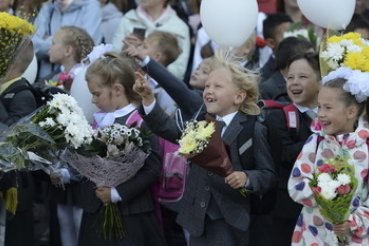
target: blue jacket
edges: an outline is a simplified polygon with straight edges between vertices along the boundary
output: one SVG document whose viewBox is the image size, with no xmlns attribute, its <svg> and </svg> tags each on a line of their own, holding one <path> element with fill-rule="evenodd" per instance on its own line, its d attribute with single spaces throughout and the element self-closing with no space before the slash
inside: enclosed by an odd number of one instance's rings
<svg viewBox="0 0 369 246">
<path fill-rule="evenodd" d="M 49 2 L 44 4 L 41 9 L 35 22 L 36 32 L 33 38 L 34 47 L 38 60 L 43 59 L 41 66 L 40 77 L 48 75 L 51 71 L 51 67 L 48 63 L 48 51 L 52 43 L 53 36 L 62 26 L 73 25 L 85 29 L 93 39 L 96 45 L 101 43 L 102 39 L 101 25 L 102 21 L 102 12 L 99 1 L 94 0 L 78 0 L 71 3 L 67 10 L 62 13 L 57 2 Z M 44 39 L 45 35 L 48 38 Z"/>
</svg>

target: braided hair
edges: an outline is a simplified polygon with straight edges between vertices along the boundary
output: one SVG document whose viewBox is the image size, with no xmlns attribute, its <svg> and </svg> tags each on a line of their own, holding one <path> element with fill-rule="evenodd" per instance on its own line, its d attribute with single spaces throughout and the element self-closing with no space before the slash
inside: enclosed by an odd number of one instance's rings
<svg viewBox="0 0 369 246">
<path fill-rule="evenodd" d="M 83 29 L 79 27 L 73 26 L 64 26 L 60 28 L 60 30 L 64 31 L 65 34 L 63 38 L 63 42 L 65 45 L 69 45 L 73 47 L 75 52 L 74 53 L 74 58 L 77 63 L 81 62 L 92 50 L 94 46 L 94 42 L 90 35 Z"/>
</svg>

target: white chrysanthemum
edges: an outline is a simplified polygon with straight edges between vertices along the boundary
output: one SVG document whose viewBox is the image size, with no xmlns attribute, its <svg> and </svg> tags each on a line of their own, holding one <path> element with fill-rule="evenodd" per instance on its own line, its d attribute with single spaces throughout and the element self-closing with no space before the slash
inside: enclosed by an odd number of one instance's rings
<svg viewBox="0 0 369 246">
<path fill-rule="evenodd" d="M 338 174 L 337 176 L 337 180 L 343 185 L 349 184 L 351 181 L 351 177 L 349 175 L 345 174 Z"/>
<path fill-rule="evenodd" d="M 345 48 L 339 44 L 337 43 L 333 43 L 329 44 L 326 51 L 323 51 L 321 55 L 323 59 L 330 60 L 330 59 L 335 61 L 339 61 L 343 59 L 343 55 L 345 51 Z"/>
<path fill-rule="evenodd" d="M 366 39 L 362 39 L 362 41 L 365 46 L 369 46 L 369 40 Z"/>
<path fill-rule="evenodd" d="M 344 47 L 348 47 L 354 45 L 354 42 L 352 40 L 345 39 L 341 40 L 339 43 L 335 43 L 338 44 Z"/>
<path fill-rule="evenodd" d="M 362 47 L 352 44 L 354 45 L 347 46 L 347 52 L 350 53 L 358 53 L 362 51 Z"/>
<path fill-rule="evenodd" d="M 45 124 L 48 126 L 52 127 L 56 125 L 56 123 L 51 117 L 47 117 L 45 120 Z"/>
<path fill-rule="evenodd" d="M 326 187 L 332 189 L 334 192 L 340 185 L 341 187 L 341 183 L 337 180 L 333 180 L 329 182 L 326 184 Z"/>
<path fill-rule="evenodd" d="M 321 173 L 318 177 L 318 183 L 326 183 L 332 181 L 332 180 L 331 176 L 327 173 Z"/>
<path fill-rule="evenodd" d="M 335 190 L 332 189 L 328 186 L 320 186 L 322 189 L 320 193 L 323 198 L 329 200 L 331 200 L 335 198 L 336 197 L 336 193 Z"/>
<path fill-rule="evenodd" d="M 57 123 L 65 127 L 68 126 L 71 120 L 70 114 L 59 114 L 56 118 Z"/>
</svg>

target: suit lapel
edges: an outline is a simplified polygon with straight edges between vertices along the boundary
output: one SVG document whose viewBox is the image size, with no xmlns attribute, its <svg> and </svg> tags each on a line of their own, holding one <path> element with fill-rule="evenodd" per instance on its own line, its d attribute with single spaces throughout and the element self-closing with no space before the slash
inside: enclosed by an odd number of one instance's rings
<svg viewBox="0 0 369 246">
<path fill-rule="evenodd" d="M 244 114 L 240 112 L 238 112 L 234 117 L 231 122 L 227 127 L 222 137 L 223 140 L 226 144 L 231 145 L 237 138 L 242 130 L 242 126 L 241 123 L 247 120 L 247 116 Z"/>
</svg>

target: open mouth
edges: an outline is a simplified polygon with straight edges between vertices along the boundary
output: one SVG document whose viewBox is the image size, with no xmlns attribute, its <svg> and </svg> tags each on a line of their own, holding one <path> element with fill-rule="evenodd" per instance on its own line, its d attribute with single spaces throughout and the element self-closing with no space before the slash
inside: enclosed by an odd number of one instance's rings
<svg viewBox="0 0 369 246">
<path fill-rule="evenodd" d="M 211 103 L 216 101 L 216 99 L 212 98 L 208 98 L 210 97 L 206 98 L 205 97 L 206 102 L 207 102 Z"/>
<path fill-rule="evenodd" d="M 324 127 L 326 127 L 330 125 L 331 123 L 332 122 L 324 121 L 320 121 L 321 125 Z"/>
<path fill-rule="evenodd" d="M 298 95 L 302 94 L 303 90 L 293 89 L 295 90 L 291 90 L 291 93 L 294 95 Z"/>
</svg>

